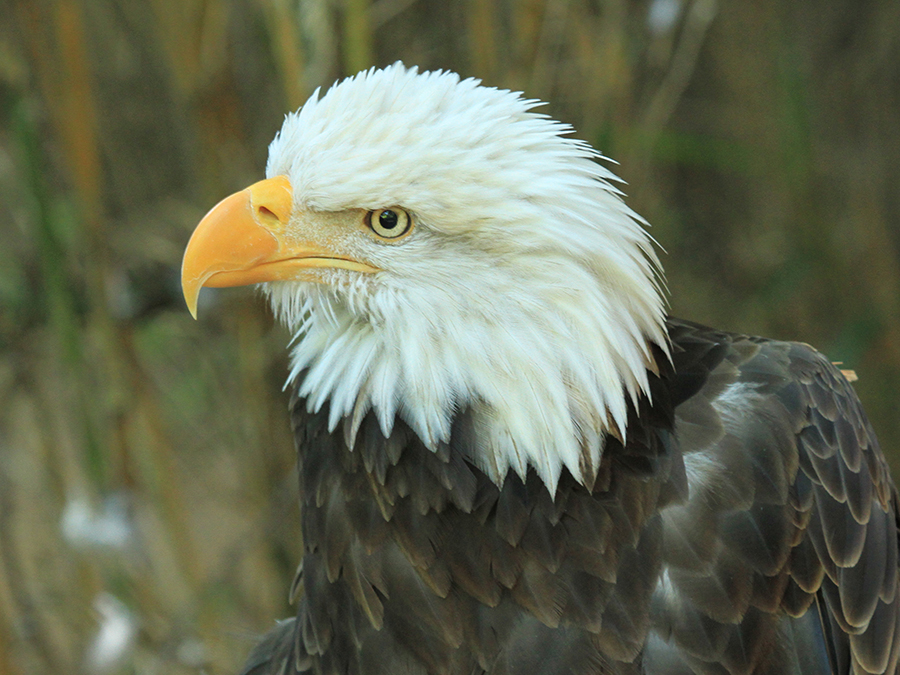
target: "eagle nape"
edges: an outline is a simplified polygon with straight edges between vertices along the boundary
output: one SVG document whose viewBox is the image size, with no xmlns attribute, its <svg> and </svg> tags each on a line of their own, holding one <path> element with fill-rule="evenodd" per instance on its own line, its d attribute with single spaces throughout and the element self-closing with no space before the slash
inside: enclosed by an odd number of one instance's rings
<svg viewBox="0 0 900 675">
<path fill-rule="evenodd" d="M 447 674 L 870 674 L 897 673 L 900 648 L 897 494 L 878 441 L 849 382 L 825 357 L 806 345 L 723 332 L 666 316 L 660 262 L 640 217 L 627 207 L 596 150 L 568 135 L 572 128 L 531 111 L 538 103 L 448 72 L 420 72 L 397 64 L 344 79 L 288 117 L 269 149 L 266 179 L 218 204 L 200 223 L 186 250 L 182 272 L 184 295 L 194 316 L 201 287 L 260 284 L 276 315 L 295 336 L 290 356 L 291 414 L 298 453 L 304 554 L 297 580 L 297 614 L 265 636 L 246 663 L 244 673 Z"/>
</svg>

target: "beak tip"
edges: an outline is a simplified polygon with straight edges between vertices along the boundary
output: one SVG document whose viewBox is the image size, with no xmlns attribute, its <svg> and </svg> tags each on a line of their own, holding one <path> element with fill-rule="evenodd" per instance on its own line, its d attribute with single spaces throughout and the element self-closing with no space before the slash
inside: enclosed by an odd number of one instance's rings
<svg viewBox="0 0 900 675">
<path fill-rule="evenodd" d="M 198 316 L 198 306 L 199 294 L 201 287 L 199 284 L 188 284 L 183 282 L 182 287 L 184 299 L 188 309 L 193 319 L 197 320 Z"/>
</svg>

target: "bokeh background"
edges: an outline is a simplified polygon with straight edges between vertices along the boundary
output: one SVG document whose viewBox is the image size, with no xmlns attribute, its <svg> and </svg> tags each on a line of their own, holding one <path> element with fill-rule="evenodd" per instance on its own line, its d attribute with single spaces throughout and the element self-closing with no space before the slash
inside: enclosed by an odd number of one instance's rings
<svg viewBox="0 0 900 675">
<path fill-rule="evenodd" d="M 287 112 L 299 106 L 314 88 L 365 67 L 401 60 L 427 68 L 448 68 L 549 101 L 545 111 L 576 126 L 578 135 L 618 161 L 631 205 L 648 219 L 665 254 L 673 314 L 725 328 L 812 343 L 860 375 L 856 385 L 895 469 L 900 469 L 900 28 L 900 3 L 873 0 L 181 0 L 0 0 L 0 526 L 0 673 L 229 673 L 235 670 L 259 634 L 290 613 L 287 590 L 300 554 L 294 464 L 283 386 L 287 337 L 251 290 L 205 291 L 198 323 L 191 320 L 179 295 L 180 255 L 194 224 L 218 199 L 262 177 L 267 145 Z"/>
</svg>

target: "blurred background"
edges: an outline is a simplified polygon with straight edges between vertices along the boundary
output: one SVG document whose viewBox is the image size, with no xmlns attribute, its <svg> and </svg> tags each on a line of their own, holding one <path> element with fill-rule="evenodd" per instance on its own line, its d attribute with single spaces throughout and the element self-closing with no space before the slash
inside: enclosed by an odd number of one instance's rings
<svg viewBox="0 0 900 675">
<path fill-rule="evenodd" d="M 0 314 L 0 673 L 234 673 L 259 634 L 292 612 L 286 596 L 300 551 L 295 468 L 283 386 L 288 338 L 251 290 L 204 291 L 199 323 L 189 317 L 177 286 L 181 253 L 194 224 L 218 199 L 263 177 L 267 146 L 287 111 L 297 108 L 314 88 L 366 67 L 401 60 L 427 69 L 446 68 L 550 102 L 543 110 L 576 126 L 578 135 L 618 161 L 630 204 L 651 222 L 668 273 L 672 313 L 719 327 L 812 343 L 860 376 L 856 385 L 896 471 L 900 466 L 900 84 L 900 3 L 856 0 L 463 0 L 0 0 Z"/>
</svg>

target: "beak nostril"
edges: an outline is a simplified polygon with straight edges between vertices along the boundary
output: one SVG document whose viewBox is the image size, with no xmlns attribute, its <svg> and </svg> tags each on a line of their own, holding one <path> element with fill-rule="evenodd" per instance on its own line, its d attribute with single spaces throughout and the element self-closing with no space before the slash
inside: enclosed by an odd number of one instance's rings
<svg viewBox="0 0 900 675">
<path fill-rule="evenodd" d="M 279 233 L 283 232 L 289 220 L 292 209 L 292 195 L 290 183 L 286 177 L 278 176 L 273 178 L 260 181 L 246 188 L 252 218 L 259 225 L 270 231 Z"/>
<path fill-rule="evenodd" d="M 258 224 L 273 232 L 282 232 L 284 225 L 276 212 L 264 205 L 261 204 L 256 206 L 256 214 L 255 218 Z"/>
</svg>

